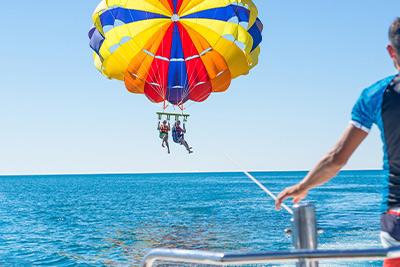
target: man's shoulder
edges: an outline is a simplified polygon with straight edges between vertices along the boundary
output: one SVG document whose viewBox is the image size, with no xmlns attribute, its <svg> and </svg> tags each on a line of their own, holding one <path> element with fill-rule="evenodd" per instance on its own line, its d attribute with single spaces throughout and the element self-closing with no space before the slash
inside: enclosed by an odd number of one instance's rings
<svg viewBox="0 0 400 267">
<path fill-rule="evenodd" d="M 367 129 L 368 132 L 371 128 L 373 123 L 377 123 L 379 119 L 378 115 L 380 110 L 383 98 L 384 92 L 395 76 L 390 76 L 380 80 L 368 88 L 364 89 L 359 98 L 355 104 L 352 111 L 352 121 L 356 123 L 355 126 L 361 129 Z"/>
<path fill-rule="evenodd" d="M 383 92 L 391 82 L 397 75 L 394 75 L 387 77 L 378 81 L 369 87 L 363 90 L 362 96 L 366 98 L 373 98 L 376 96 L 378 96 L 383 93 Z"/>
</svg>

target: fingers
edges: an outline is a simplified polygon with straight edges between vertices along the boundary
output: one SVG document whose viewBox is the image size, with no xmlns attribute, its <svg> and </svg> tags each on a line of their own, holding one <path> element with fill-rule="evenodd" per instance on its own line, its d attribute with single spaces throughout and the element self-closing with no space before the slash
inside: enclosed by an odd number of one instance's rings
<svg viewBox="0 0 400 267">
<path fill-rule="evenodd" d="M 297 204 L 304 198 L 298 197 L 297 197 L 293 199 L 293 203 L 296 204 Z"/>
<path fill-rule="evenodd" d="M 277 211 L 280 211 L 281 202 L 278 202 L 278 200 L 275 201 L 275 206 Z"/>
<path fill-rule="evenodd" d="M 301 190 L 298 185 L 290 187 L 289 187 L 284 190 L 278 195 L 276 200 L 275 203 L 276 208 L 279 212 L 282 203 L 285 199 L 292 198 L 294 198 L 293 201 L 294 204 L 296 204 L 306 197 L 307 193 L 307 191 L 305 190 Z"/>
<path fill-rule="evenodd" d="M 277 198 L 275 202 L 276 209 L 279 211 L 280 209 L 281 203 L 282 205 L 283 200 L 287 199 L 289 196 L 287 194 L 287 189 L 286 189 L 280 193 Z"/>
</svg>

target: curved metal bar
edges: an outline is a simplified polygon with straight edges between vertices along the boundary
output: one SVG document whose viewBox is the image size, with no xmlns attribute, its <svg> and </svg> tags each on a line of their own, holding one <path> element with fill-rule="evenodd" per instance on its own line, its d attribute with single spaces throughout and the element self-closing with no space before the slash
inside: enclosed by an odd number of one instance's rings
<svg viewBox="0 0 400 267">
<path fill-rule="evenodd" d="M 286 251 L 264 252 L 236 253 L 224 253 L 200 251 L 183 250 L 175 249 L 155 249 L 150 251 L 145 257 L 141 265 L 143 267 L 148 267 L 152 266 L 154 262 L 158 260 L 180 262 L 203 264 L 224 265 L 233 265 L 256 264 L 274 262 L 280 262 L 299 261 L 300 259 L 313 260 L 345 260 L 358 259 L 356 260 L 369 259 L 400 258 L 400 247 L 385 249 L 361 249 L 339 250 L 292 250 Z"/>
<path fill-rule="evenodd" d="M 143 267 L 148 267 L 153 265 L 154 261 L 158 260 L 180 262 L 184 262 L 204 264 L 215 264 L 221 261 L 224 256 L 224 253 L 218 253 L 202 251 L 181 250 L 177 249 L 153 249 L 146 255 L 141 265 Z"/>
</svg>

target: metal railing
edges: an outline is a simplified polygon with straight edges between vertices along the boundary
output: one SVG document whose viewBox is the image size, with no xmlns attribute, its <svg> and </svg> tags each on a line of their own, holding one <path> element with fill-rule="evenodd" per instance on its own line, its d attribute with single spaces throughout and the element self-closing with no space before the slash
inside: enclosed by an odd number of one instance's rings
<svg viewBox="0 0 400 267">
<path fill-rule="evenodd" d="M 257 264 L 261 264 L 285 262 L 296 262 L 305 261 L 306 263 L 311 263 L 323 260 L 347 260 L 351 259 L 366 260 L 378 260 L 386 258 L 396 258 L 400 257 L 400 246 L 399 248 L 381 249 L 339 250 L 297 250 L 283 251 L 251 253 L 225 253 L 198 251 L 171 249 L 156 249 L 152 250 L 147 254 L 142 263 L 141 267 L 148 267 L 153 266 L 154 262 L 160 260 L 165 261 L 214 265 L 234 265 Z"/>
<path fill-rule="evenodd" d="M 360 249 L 338 250 L 318 250 L 318 233 L 315 209 L 314 205 L 306 204 L 293 206 L 292 230 L 288 231 L 292 236 L 292 243 L 295 250 L 284 251 L 262 252 L 238 253 L 225 253 L 171 249 L 155 249 L 150 251 L 145 257 L 142 263 L 141 267 L 151 267 L 157 260 L 165 261 L 217 265 L 234 265 L 276 263 L 279 262 L 297 262 L 297 266 L 302 267 L 318 267 L 318 261 L 325 260 L 354 260 L 373 259 L 378 260 L 386 258 L 400 258 L 400 247 L 385 249 Z"/>
</svg>

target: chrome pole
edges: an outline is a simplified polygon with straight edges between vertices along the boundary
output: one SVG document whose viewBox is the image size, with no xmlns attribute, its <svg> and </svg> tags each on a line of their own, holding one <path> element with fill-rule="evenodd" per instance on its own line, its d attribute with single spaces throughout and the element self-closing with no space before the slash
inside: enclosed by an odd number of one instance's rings
<svg viewBox="0 0 400 267">
<path fill-rule="evenodd" d="M 317 226 L 316 219 L 315 206 L 311 204 L 297 204 L 293 206 L 292 232 L 292 243 L 295 249 L 304 250 L 314 250 L 318 248 Z M 318 261 L 311 261 L 303 258 L 299 260 L 298 267 L 318 267 Z"/>
</svg>

